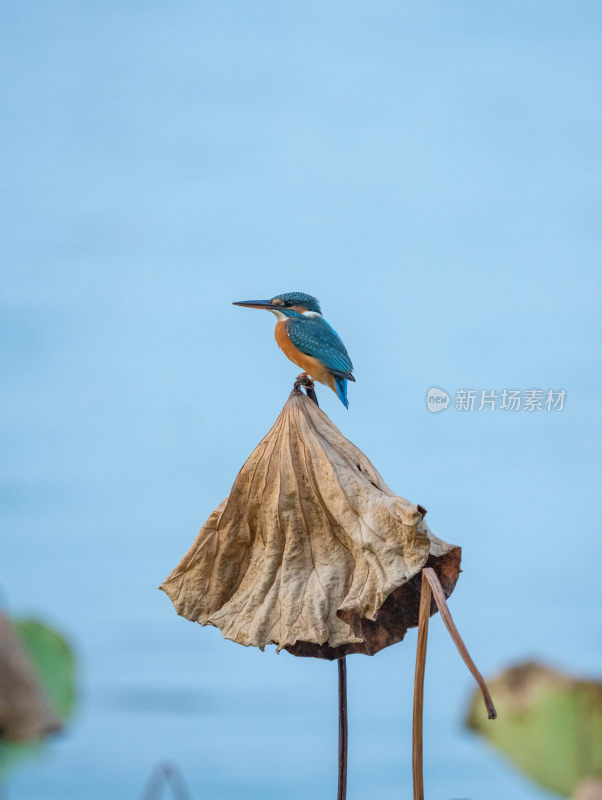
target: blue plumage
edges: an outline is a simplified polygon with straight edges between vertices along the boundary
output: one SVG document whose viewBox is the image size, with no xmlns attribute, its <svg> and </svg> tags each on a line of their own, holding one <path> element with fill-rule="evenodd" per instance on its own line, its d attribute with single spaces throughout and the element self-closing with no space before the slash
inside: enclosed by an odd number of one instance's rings
<svg viewBox="0 0 602 800">
<path fill-rule="evenodd" d="M 294 291 L 281 294 L 272 299 L 272 302 L 279 301 L 281 305 L 278 306 L 282 309 L 282 306 L 287 307 L 303 307 L 306 311 L 321 314 L 321 310 L 318 299 L 303 292 L 298 292 Z"/>
<path fill-rule="evenodd" d="M 335 377 L 335 382 L 337 396 L 348 410 L 349 406 L 347 396 L 347 379 L 338 377 Z"/>
<path fill-rule="evenodd" d="M 290 317 L 287 323 L 287 332 L 293 344 L 303 353 L 319 360 L 334 376 L 354 380 L 352 373 L 353 366 L 345 347 L 335 330 L 320 316 L 310 317 L 300 314 Z"/>
</svg>

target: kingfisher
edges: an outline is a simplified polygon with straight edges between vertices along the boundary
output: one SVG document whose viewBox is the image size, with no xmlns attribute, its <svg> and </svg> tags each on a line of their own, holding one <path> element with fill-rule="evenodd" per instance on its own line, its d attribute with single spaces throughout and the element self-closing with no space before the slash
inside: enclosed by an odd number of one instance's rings
<svg viewBox="0 0 602 800">
<path fill-rule="evenodd" d="M 270 300 L 238 301 L 232 304 L 244 307 L 268 310 L 276 316 L 275 337 L 278 345 L 287 357 L 304 371 L 303 376 L 307 376 L 330 387 L 337 395 L 346 408 L 348 408 L 347 389 L 347 381 L 355 381 L 353 374 L 353 366 L 346 349 L 338 334 L 323 317 L 318 300 L 311 295 L 301 292 L 288 292 L 274 296 Z"/>
</svg>

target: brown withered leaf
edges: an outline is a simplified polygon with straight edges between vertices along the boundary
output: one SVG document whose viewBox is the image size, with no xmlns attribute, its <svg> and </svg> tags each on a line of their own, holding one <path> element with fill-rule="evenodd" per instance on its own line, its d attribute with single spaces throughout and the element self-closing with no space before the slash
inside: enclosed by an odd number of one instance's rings
<svg viewBox="0 0 602 800">
<path fill-rule="evenodd" d="M 247 646 L 275 645 L 296 655 L 334 659 L 350 653 L 371 654 L 404 638 L 407 628 L 417 625 L 420 590 L 420 570 L 427 565 L 435 568 L 447 597 L 452 592 L 460 571 L 461 549 L 433 536 L 423 518 L 424 510 L 394 494 L 364 454 L 345 438 L 324 412 L 300 391 L 293 391 L 274 425 L 241 468 L 229 496 L 211 514 L 188 553 L 160 587 L 169 595 L 178 613 L 191 620 L 218 627 L 225 637 Z"/>
</svg>

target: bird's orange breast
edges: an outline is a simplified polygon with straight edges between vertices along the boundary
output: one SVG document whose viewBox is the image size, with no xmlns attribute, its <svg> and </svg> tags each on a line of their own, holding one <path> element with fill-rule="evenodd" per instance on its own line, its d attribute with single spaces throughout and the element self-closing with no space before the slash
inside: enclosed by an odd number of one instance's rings
<svg viewBox="0 0 602 800">
<path fill-rule="evenodd" d="M 303 353 L 293 344 L 286 330 L 286 321 L 278 321 L 275 328 L 275 336 L 277 343 L 280 348 L 289 359 L 307 373 L 314 379 L 328 386 L 334 390 L 335 386 L 333 377 L 322 363 L 313 357 Z"/>
</svg>

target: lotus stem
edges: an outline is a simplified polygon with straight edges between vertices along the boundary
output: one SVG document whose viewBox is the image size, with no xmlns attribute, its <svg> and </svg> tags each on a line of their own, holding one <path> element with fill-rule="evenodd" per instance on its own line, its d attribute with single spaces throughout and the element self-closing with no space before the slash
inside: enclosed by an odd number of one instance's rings
<svg viewBox="0 0 602 800">
<path fill-rule="evenodd" d="M 424 800 L 423 769 L 423 714 L 424 680 L 426 661 L 428 632 L 431 602 L 431 588 L 425 576 L 425 569 L 422 574 L 418 629 L 414 689 L 412 766 L 413 774 L 413 794 L 414 800 Z"/>
<path fill-rule="evenodd" d="M 339 736 L 338 759 L 338 785 L 337 800 L 346 800 L 347 792 L 347 763 L 348 741 L 347 688 L 346 660 L 344 657 L 337 659 L 338 669 L 338 689 L 339 711 Z"/>
<path fill-rule="evenodd" d="M 460 655 L 480 688 L 487 711 L 489 719 L 493 720 L 498 716 L 493 702 L 484 679 L 474 663 L 457 629 L 447 605 L 443 589 L 435 571 L 431 567 L 423 568 L 423 587 L 425 578 L 430 585 L 434 598 L 441 616 Z"/>
</svg>

